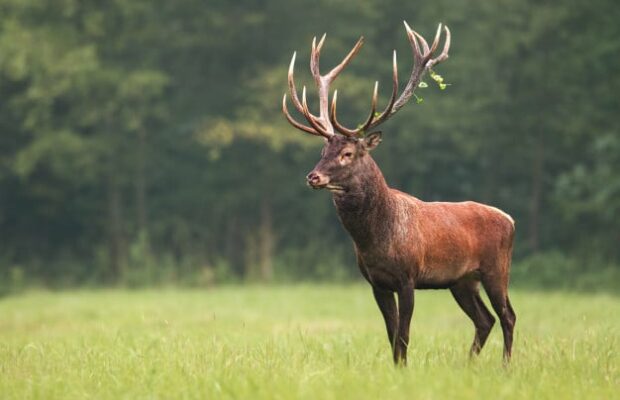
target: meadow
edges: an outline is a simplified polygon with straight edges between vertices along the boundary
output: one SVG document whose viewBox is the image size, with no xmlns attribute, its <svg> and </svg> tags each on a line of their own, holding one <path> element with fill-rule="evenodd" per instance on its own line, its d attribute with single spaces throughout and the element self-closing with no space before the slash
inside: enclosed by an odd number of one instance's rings
<svg viewBox="0 0 620 400">
<path fill-rule="evenodd" d="M 393 368 L 384 326 L 369 287 L 361 284 L 345 285 L 238 286 L 198 289 L 34 291 L 0 299 L 0 397 L 4 399 L 56 399 L 231 398 L 254 399 L 360 399 L 364 398 L 451 399 L 605 399 L 620 398 L 620 360 L 617 349 L 620 342 L 620 298 L 612 295 L 510 290 L 517 317 L 513 362 L 505 369 L 501 361 L 502 334 L 497 324 L 480 356 L 470 361 L 468 354 L 474 328 L 447 291 L 417 291 L 408 367 Z"/>
</svg>

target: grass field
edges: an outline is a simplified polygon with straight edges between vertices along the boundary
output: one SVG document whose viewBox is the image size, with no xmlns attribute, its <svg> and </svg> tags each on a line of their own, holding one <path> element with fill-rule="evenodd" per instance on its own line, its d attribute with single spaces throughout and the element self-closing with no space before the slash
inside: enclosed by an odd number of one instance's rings
<svg viewBox="0 0 620 400">
<path fill-rule="evenodd" d="M 512 302 L 518 315 L 513 361 L 509 368 L 501 368 L 501 331 L 497 325 L 479 358 L 469 361 L 467 354 L 474 328 L 446 291 L 417 291 L 408 368 L 393 368 L 383 324 L 369 288 L 363 285 L 337 286 L 304 285 L 272 287 L 229 287 L 207 290 L 185 290 L 32 292 L 0 300 L 0 397 L 19 399 L 150 398 L 341 399 L 380 398 L 435 399 L 514 398 L 525 399 L 620 399 L 620 298 L 606 295 L 512 291 Z"/>
</svg>

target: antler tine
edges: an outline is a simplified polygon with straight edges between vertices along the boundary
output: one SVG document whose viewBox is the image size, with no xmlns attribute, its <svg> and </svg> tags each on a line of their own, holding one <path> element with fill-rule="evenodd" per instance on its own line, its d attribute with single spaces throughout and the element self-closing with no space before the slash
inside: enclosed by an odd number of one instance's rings
<svg viewBox="0 0 620 400">
<path fill-rule="evenodd" d="M 307 87 L 303 86 L 302 93 L 302 101 L 303 113 L 307 120 L 314 129 L 321 135 L 328 138 L 334 134 L 328 131 L 317 121 L 313 117 L 308 108 L 306 97 L 306 88 Z"/>
<path fill-rule="evenodd" d="M 361 128 L 360 127 L 360 132 L 365 132 L 371 124 L 375 118 L 376 109 L 378 94 L 378 87 L 379 83 L 377 80 L 375 83 L 371 105 L 371 110 L 368 118 Z"/>
<path fill-rule="evenodd" d="M 435 65 L 445 60 L 449 57 L 449 54 L 448 54 L 451 43 L 451 34 L 449 28 L 446 26 L 444 26 L 444 30 L 446 34 L 446 37 L 444 46 L 440 55 L 433 59 L 429 61 L 429 67 L 427 68 L 431 68 Z"/>
<path fill-rule="evenodd" d="M 372 128 L 380 124 L 387 119 L 390 115 L 398 94 L 398 82 L 397 59 L 397 54 L 395 49 L 393 52 L 393 64 L 392 83 L 393 81 L 392 93 L 388 104 L 384 110 L 367 128 Z"/>
<path fill-rule="evenodd" d="M 442 24 L 440 23 L 439 22 L 435 37 L 430 49 L 430 54 L 432 54 L 436 49 L 439 43 L 439 41 L 441 33 Z"/>
<path fill-rule="evenodd" d="M 282 110 L 285 116 L 289 123 L 298 129 L 299 129 L 308 133 L 319 136 L 323 136 L 322 135 L 310 127 L 309 127 L 298 122 L 291 116 L 288 110 L 286 102 L 286 94 L 284 94 L 282 104 Z"/>
<path fill-rule="evenodd" d="M 428 57 L 428 56 L 430 53 L 430 51 L 428 43 L 420 34 L 415 31 L 413 31 L 413 33 L 415 36 L 420 42 L 422 46 L 422 53 L 423 57 Z"/>
<path fill-rule="evenodd" d="M 325 41 L 326 37 L 326 33 L 324 33 L 320 40 L 318 45 L 317 50 L 320 52 Z"/>
<path fill-rule="evenodd" d="M 332 99 L 331 109 L 330 114 L 330 118 L 333 125 L 336 130 L 342 134 L 349 137 L 355 137 L 357 134 L 356 130 L 349 129 L 345 127 L 339 123 L 336 117 L 337 103 L 337 90 L 335 90 Z"/>
<path fill-rule="evenodd" d="M 415 64 L 422 63 L 423 57 L 424 56 L 420 50 L 420 48 L 416 38 L 417 33 L 410 28 L 406 21 L 403 21 L 405 26 L 406 30 L 412 49 L 414 56 L 414 60 Z M 422 37 L 423 45 L 426 44 L 426 49 L 428 49 L 428 45 L 426 43 Z"/>
<path fill-rule="evenodd" d="M 367 119 L 361 126 L 356 129 L 350 129 L 345 127 L 339 123 L 336 116 L 337 104 L 337 89 L 334 93 L 332 100 L 331 110 L 330 114 L 330 118 L 336 130 L 346 136 L 355 137 L 364 132 L 369 128 L 375 119 L 375 115 L 378 95 L 378 80 L 374 86 L 373 94 L 371 102 L 371 110 Z"/>
<path fill-rule="evenodd" d="M 288 82 L 289 90 L 291 94 L 291 98 L 294 105 L 297 110 L 301 113 L 303 113 L 303 108 L 297 94 L 296 87 L 294 81 L 294 69 L 296 57 L 296 52 L 294 52 L 291 61 L 289 65 L 288 76 Z"/>
<path fill-rule="evenodd" d="M 313 46 L 311 58 L 311 71 L 316 82 L 319 84 L 321 79 L 319 66 L 320 54 L 322 48 L 326 38 L 326 33 L 324 33 L 319 42 L 315 48 L 315 38 L 313 41 Z"/>
<path fill-rule="evenodd" d="M 319 85 L 320 81 L 319 62 L 320 56 L 320 52 L 326 37 L 326 34 L 324 34 L 319 42 L 318 47 L 316 44 L 316 37 L 313 38 L 312 45 L 310 60 L 310 69 L 314 79 Z"/>
<path fill-rule="evenodd" d="M 364 41 L 364 37 L 362 35 L 358 40 L 355 45 L 352 49 L 342 61 L 342 62 L 332 69 L 329 73 L 325 75 L 325 78 L 331 83 L 338 75 L 350 62 L 353 58 L 359 51 L 363 45 Z"/>
</svg>

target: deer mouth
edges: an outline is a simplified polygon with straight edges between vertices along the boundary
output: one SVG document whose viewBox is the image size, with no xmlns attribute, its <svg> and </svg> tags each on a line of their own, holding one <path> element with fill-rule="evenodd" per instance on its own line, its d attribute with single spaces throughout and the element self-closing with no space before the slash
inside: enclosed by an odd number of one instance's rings
<svg viewBox="0 0 620 400">
<path fill-rule="evenodd" d="M 334 193 L 343 193 L 345 192 L 345 188 L 338 185 L 328 184 L 323 187 L 327 189 L 331 192 Z"/>
<path fill-rule="evenodd" d="M 337 185 L 329 183 L 324 183 L 316 184 L 308 183 L 309 187 L 315 190 L 326 189 L 334 193 L 343 193 L 345 192 L 345 188 L 339 185 Z"/>
</svg>

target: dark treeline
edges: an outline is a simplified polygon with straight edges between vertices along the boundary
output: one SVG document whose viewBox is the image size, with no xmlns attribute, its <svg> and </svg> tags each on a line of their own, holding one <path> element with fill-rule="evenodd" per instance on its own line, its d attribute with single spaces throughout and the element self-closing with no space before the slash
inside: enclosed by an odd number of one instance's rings
<svg viewBox="0 0 620 400">
<path fill-rule="evenodd" d="M 293 51 L 298 50 L 296 77 L 309 86 L 311 107 L 317 107 L 307 64 L 312 36 L 329 32 L 321 61 L 325 70 L 345 54 L 362 33 L 367 39 L 363 50 L 335 84 L 344 121 L 352 127 L 366 116 L 374 80 L 380 79 L 381 108 L 389 95 L 392 48 L 398 51 L 401 83 L 411 67 L 412 59 L 402 22 L 404 18 L 423 35 L 431 37 L 439 21 L 451 27 L 453 39 L 450 59 L 436 68 L 450 86 L 441 91 L 427 76 L 428 87 L 418 89 L 418 104 L 411 103 L 384 126 L 384 141 L 374 155 L 392 185 L 426 200 L 478 200 L 508 211 L 517 222 L 516 258 L 534 272 L 548 260 L 559 265 L 570 260 L 574 270 L 608 270 L 620 262 L 620 135 L 618 122 L 620 78 L 620 8 L 614 0 L 548 2 L 513 0 L 471 2 L 348 1 L 168 1 L 0 0 L 0 275 L 3 282 L 35 281 L 45 284 L 186 282 L 196 284 L 235 279 L 290 279 L 345 278 L 357 275 L 349 240 L 338 222 L 328 193 L 307 190 L 303 178 L 317 160 L 321 141 L 290 128 L 280 113 L 281 96 L 286 89 L 286 70 Z"/>
</svg>

